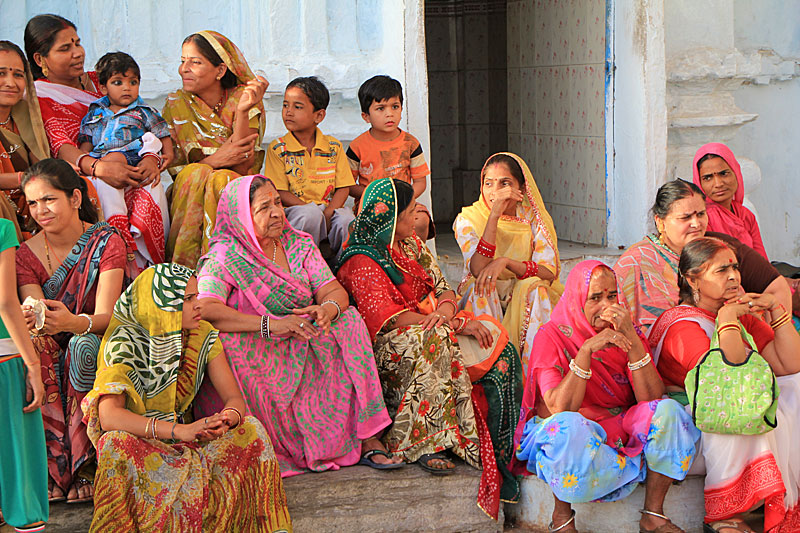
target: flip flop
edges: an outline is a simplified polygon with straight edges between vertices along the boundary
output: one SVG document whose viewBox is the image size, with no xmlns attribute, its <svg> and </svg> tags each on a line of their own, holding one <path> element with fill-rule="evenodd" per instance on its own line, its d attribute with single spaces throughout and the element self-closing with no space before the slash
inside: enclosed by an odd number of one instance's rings
<svg viewBox="0 0 800 533">
<path fill-rule="evenodd" d="M 422 469 L 434 475 L 442 476 L 447 475 L 451 475 L 455 470 L 455 464 L 440 453 L 434 453 L 432 454 L 422 454 L 416 462 Z M 437 460 L 449 462 L 454 465 L 452 468 L 436 468 L 429 465 L 432 460 Z"/>
<path fill-rule="evenodd" d="M 92 502 L 94 496 L 92 495 L 87 497 L 71 499 L 67 499 L 67 504 L 76 504 L 81 503 Z M 88 485 L 93 485 L 93 483 L 85 478 L 78 477 L 74 484 L 77 493 L 79 488 Z"/>
<path fill-rule="evenodd" d="M 379 470 L 391 470 L 401 468 L 404 466 L 404 462 L 385 464 L 375 462 L 372 457 L 376 455 L 380 455 L 390 459 L 392 455 L 380 449 L 372 449 L 364 453 L 358 463 L 358 464 L 370 467 Z"/>
<path fill-rule="evenodd" d="M 53 497 L 48 496 L 48 499 L 49 503 L 54 503 L 61 502 L 66 500 L 66 494 L 64 494 L 62 489 L 62 494 L 61 496 Z M 57 487 L 56 486 L 54 481 L 51 481 L 52 485 L 49 486 L 48 490 L 48 494 L 52 493 L 53 488 Z"/>
</svg>

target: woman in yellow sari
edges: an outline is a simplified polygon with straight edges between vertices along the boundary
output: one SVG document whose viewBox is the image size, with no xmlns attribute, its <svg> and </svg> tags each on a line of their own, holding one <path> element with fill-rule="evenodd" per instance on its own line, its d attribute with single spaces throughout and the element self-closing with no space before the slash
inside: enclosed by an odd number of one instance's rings
<svg viewBox="0 0 800 533">
<path fill-rule="evenodd" d="M 82 403 L 89 437 L 97 449 L 98 467 L 95 479 L 95 508 L 91 532 L 169 531 L 199 532 L 287 532 L 292 530 L 276 456 L 264 428 L 255 418 L 245 415 L 245 403 L 225 356 L 217 332 L 209 323 L 201 320 L 194 272 L 180 265 L 163 263 L 144 270 L 119 299 L 102 343 L 94 387 Z M 184 418 L 206 373 L 225 406 L 217 413 L 191 423 Z"/>
<path fill-rule="evenodd" d="M 245 174 L 257 174 L 263 165 L 264 153 L 261 143 L 264 134 L 265 120 L 262 100 L 269 83 L 262 77 L 256 77 L 250 69 L 241 51 L 228 39 L 215 31 L 203 31 L 187 37 L 183 43 L 179 72 L 184 87 L 168 96 L 162 114 L 169 125 L 176 148 L 176 159 L 170 172 L 174 179 L 170 194 L 170 212 L 172 223 L 166 246 L 167 259 L 194 268 L 198 260 L 208 249 L 208 242 L 214 230 L 217 206 L 222 189 L 233 179 Z"/>
<path fill-rule="evenodd" d="M 518 348 L 522 360 L 524 375 L 528 373 L 528 365 L 533 339 L 540 326 L 549 320 L 550 314 L 563 291 L 563 286 L 558 280 L 560 265 L 555 229 L 529 168 L 521 158 L 512 153 L 498 153 L 488 158 L 481 172 L 481 196 L 473 205 L 463 208 L 454 223 L 454 231 L 465 261 L 464 277 L 458 289 L 461 296 L 460 307 L 477 315 L 488 314 L 501 321 L 509 334 L 509 341 Z"/>
<path fill-rule="evenodd" d="M 33 80 L 29 66 L 24 54 L 18 46 L 8 41 L 0 41 L 0 187 L 5 198 L 0 197 L 0 217 L 9 219 L 14 223 L 18 241 L 21 242 L 30 236 L 33 225 L 25 199 L 20 187 L 20 173 L 25 171 L 32 164 L 49 156 L 49 148 Z"/>
</svg>

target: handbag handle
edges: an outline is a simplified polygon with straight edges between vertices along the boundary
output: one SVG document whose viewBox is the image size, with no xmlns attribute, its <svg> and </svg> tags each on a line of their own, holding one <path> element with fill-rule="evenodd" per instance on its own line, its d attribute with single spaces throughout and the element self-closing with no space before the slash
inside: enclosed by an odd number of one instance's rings
<svg viewBox="0 0 800 533">
<path fill-rule="evenodd" d="M 742 335 L 747 342 L 750 350 L 745 359 L 742 363 L 732 363 L 728 361 L 723 350 L 719 347 L 719 339 L 718 335 L 719 319 L 717 318 L 714 325 L 714 329 L 711 340 L 709 351 L 718 350 L 722 357 L 724 363 L 729 366 L 742 366 L 748 362 L 752 353 L 757 351 L 757 346 L 752 336 L 744 327 L 741 321 L 737 320 L 737 324 L 739 325 L 740 335 Z"/>
</svg>

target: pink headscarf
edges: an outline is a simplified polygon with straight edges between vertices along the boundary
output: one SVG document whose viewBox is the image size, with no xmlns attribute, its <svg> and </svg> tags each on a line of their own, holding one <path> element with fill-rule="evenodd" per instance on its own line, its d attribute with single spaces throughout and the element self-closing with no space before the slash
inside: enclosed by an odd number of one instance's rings
<svg viewBox="0 0 800 533">
<path fill-rule="evenodd" d="M 613 275 L 613 270 L 600 261 L 587 260 L 579 263 L 570 271 L 564 293 L 553 311 L 549 322 L 540 328 L 533 342 L 529 373 L 523 397 L 521 415 L 515 436 L 515 444 L 519 444 L 525 423 L 536 415 L 536 406 L 545 391 L 539 390 L 541 372 L 552 374 L 552 369 L 557 369 L 563 377 L 569 372 L 569 361 L 575 357 L 585 341 L 597 334 L 584 313 L 584 307 L 588 294 L 589 283 L 594 269 L 605 266 Z M 612 441 L 616 442 L 618 437 L 627 442 L 621 418 L 617 420 L 614 415 L 636 404 L 626 352 L 616 347 L 596 351 L 592 356 L 592 378 L 587 382 L 585 395 L 580 411 L 585 417 L 601 423 Z M 642 450 L 639 443 L 625 449 L 625 453 L 634 456 Z M 557 384 L 548 376 L 550 388 Z M 646 339 L 640 334 L 644 347 L 648 347 Z"/>
<path fill-rule="evenodd" d="M 707 197 L 706 202 L 709 221 L 708 230 L 727 234 L 734 237 L 757 251 L 768 260 L 757 222 L 752 212 L 743 206 L 744 190 L 743 178 L 740 166 L 733 153 L 724 143 L 708 143 L 700 148 L 696 153 L 692 164 L 694 184 L 703 189 L 701 184 L 698 166 L 698 161 L 708 154 L 713 154 L 722 158 L 730 167 L 737 179 L 738 186 L 733 198 L 731 208 L 731 212 L 716 202 Z"/>
</svg>

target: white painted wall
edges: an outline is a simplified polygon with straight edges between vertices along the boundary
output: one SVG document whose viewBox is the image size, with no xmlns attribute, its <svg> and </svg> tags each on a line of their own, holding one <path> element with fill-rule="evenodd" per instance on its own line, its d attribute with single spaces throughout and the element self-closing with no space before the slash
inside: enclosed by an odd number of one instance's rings
<svg viewBox="0 0 800 533">
<path fill-rule="evenodd" d="M 419 139 L 425 152 L 429 153 L 427 78 L 425 56 L 423 0 L 39 0 L 0 0 L 0 39 L 8 39 L 23 47 L 24 26 L 29 18 L 39 13 L 57 13 L 75 23 L 87 52 L 86 69 L 91 69 L 97 59 L 107 51 L 120 50 L 130 53 L 138 62 L 142 71 L 142 97 L 160 110 L 167 94 L 181 86 L 177 72 L 182 40 L 189 34 L 206 29 L 216 30 L 233 40 L 245 55 L 252 69 L 265 75 L 271 84 L 265 99 L 268 120 L 264 144 L 285 132 L 280 115 L 283 91 L 288 81 L 298 76 L 317 75 L 325 82 L 331 94 L 331 100 L 322 129 L 347 143 L 366 130 L 357 99 L 357 90 L 361 83 L 376 74 L 388 74 L 404 84 L 406 101 L 402 125 Z M 429 189 L 422 200 L 430 205 Z"/>
<path fill-rule="evenodd" d="M 664 0 L 642 2 L 630 0 L 613 1 L 612 13 L 614 29 L 613 44 L 615 71 L 614 79 L 613 112 L 608 113 L 610 123 L 607 127 L 607 161 L 614 159 L 607 164 L 609 176 L 607 189 L 608 223 L 608 241 L 611 246 L 628 246 L 640 240 L 652 225 L 649 213 L 657 188 L 663 181 L 666 170 L 667 120 L 665 95 Z"/>
</svg>

